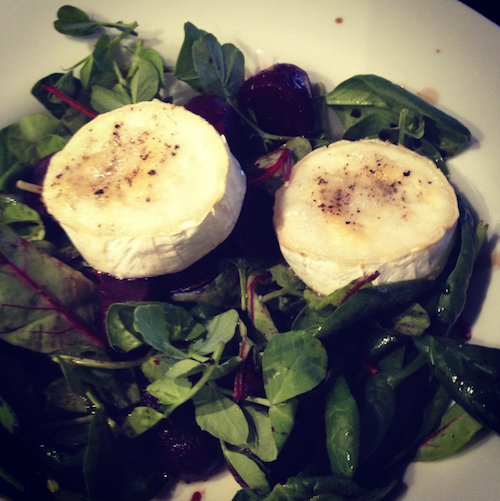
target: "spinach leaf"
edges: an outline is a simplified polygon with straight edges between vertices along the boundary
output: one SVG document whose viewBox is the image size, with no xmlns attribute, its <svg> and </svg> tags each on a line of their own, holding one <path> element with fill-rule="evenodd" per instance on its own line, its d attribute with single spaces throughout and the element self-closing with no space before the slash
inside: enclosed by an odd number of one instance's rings
<svg viewBox="0 0 500 501">
<path fill-rule="evenodd" d="M 102 409 L 98 409 L 93 417 L 89 433 L 89 440 L 83 462 L 84 472 L 88 495 L 92 499 L 101 499 L 113 496 L 117 485 L 120 485 L 122 480 L 116 454 L 116 447 L 111 430 L 108 425 L 108 417 Z"/>
<path fill-rule="evenodd" d="M 326 397 L 325 419 L 326 433 L 326 446 L 330 463 L 330 467 L 333 474 L 349 477 L 354 475 L 359 459 L 360 421 L 358 408 L 355 400 L 351 393 L 348 383 L 343 376 L 339 376 Z"/>
<path fill-rule="evenodd" d="M 487 224 L 479 223 L 476 228 L 473 217 L 464 199 L 459 197 L 459 206 L 460 212 L 459 223 L 459 253 L 453 268 L 447 277 L 435 309 L 435 315 L 438 332 L 443 335 L 447 334 L 462 312 L 465 305 L 467 295 L 467 291 L 476 258 L 484 239 L 487 228 Z"/>
<path fill-rule="evenodd" d="M 361 319 L 379 313 L 383 309 L 388 309 L 394 306 L 412 302 L 416 298 L 432 286 L 432 280 L 420 279 L 385 284 L 377 286 L 362 288 L 350 296 L 336 308 L 331 304 L 325 304 L 323 308 L 318 308 L 313 304 L 304 308 L 293 324 L 293 329 L 303 329 L 312 335 L 321 338 L 332 337 Z"/>
<path fill-rule="evenodd" d="M 263 494 L 259 495 L 250 490 L 246 489 L 240 490 L 233 499 L 233 501 L 314 501 L 318 500 L 333 501 L 346 501 L 351 499 L 358 501 L 378 501 L 383 499 L 393 490 L 396 485 L 395 481 L 386 486 L 372 489 L 366 489 L 360 486 L 349 478 L 338 475 L 333 475 L 329 476 L 299 476 L 289 478 L 285 485 L 277 484 L 269 495 Z"/>
<path fill-rule="evenodd" d="M 500 429 L 500 350 L 469 344 L 465 344 L 456 340 L 426 335 L 414 339 L 415 346 L 423 353 L 434 370 L 435 375 L 448 392 L 451 398 L 464 408 L 471 416 L 484 426 L 499 433 Z"/>
<path fill-rule="evenodd" d="M 424 131 L 422 136 L 438 149 L 444 158 L 458 153 L 471 138 L 470 131 L 460 122 L 401 87 L 383 78 L 373 75 L 358 75 L 343 82 L 325 96 L 326 103 L 336 111 L 346 130 L 346 135 L 351 139 L 360 139 L 368 137 L 378 137 L 380 131 L 400 127 L 400 116 L 403 111 L 409 112 L 413 117 L 409 124 L 405 125 L 406 132 L 424 125 Z M 419 116 L 423 116 L 423 124 L 420 124 Z M 356 126 L 356 133 L 350 130 Z"/>
</svg>

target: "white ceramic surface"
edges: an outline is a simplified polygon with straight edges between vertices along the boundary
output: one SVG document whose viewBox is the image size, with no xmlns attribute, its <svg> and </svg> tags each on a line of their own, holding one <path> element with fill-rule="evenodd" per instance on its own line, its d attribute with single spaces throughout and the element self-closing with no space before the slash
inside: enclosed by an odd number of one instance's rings
<svg viewBox="0 0 500 501">
<path fill-rule="evenodd" d="M 168 64 L 173 64 L 183 39 L 183 25 L 187 20 L 216 35 L 221 42 L 233 42 L 244 51 L 250 73 L 276 62 L 295 63 L 308 71 L 313 81 L 322 81 L 329 89 L 354 74 L 375 73 L 422 94 L 470 128 L 475 139 L 467 150 L 449 162 L 453 182 L 466 196 L 483 219 L 490 223 L 489 236 L 471 287 L 471 300 L 466 312 L 466 320 L 473 322 L 473 342 L 500 347 L 500 330 L 497 319 L 497 306 L 500 295 L 500 259 L 496 245 L 500 229 L 500 123 L 500 28 L 455 0 L 311 0 L 307 2 L 295 0 L 114 0 L 81 0 L 76 4 L 102 21 L 138 21 L 140 37 L 159 50 Z M 88 54 L 94 40 L 76 40 L 57 33 L 52 27 L 58 8 L 64 3 L 59 0 L 0 0 L 2 27 L 0 34 L 0 127 L 13 123 L 27 113 L 43 111 L 30 92 L 31 86 L 37 79 L 70 66 Z M 411 465 L 404 478 L 409 490 L 398 499 L 406 501 L 490 501 L 498 498 L 500 490 L 500 438 L 496 436 L 483 440 L 455 458 L 436 463 Z M 217 479 L 181 488 L 161 498 L 179 501 L 190 501 L 194 491 L 202 493 L 202 501 L 230 501 L 234 487 L 233 480 L 221 474 Z"/>
</svg>

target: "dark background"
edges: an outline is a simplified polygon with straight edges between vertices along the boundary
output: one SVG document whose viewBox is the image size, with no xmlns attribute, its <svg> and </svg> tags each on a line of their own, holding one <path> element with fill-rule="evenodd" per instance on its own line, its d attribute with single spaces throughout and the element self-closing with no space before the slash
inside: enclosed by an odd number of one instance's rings
<svg viewBox="0 0 500 501">
<path fill-rule="evenodd" d="M 462 2 L 497 24 L 500 25 L 500 5 L 494 0 L 461 0 Z"/>
</svg>

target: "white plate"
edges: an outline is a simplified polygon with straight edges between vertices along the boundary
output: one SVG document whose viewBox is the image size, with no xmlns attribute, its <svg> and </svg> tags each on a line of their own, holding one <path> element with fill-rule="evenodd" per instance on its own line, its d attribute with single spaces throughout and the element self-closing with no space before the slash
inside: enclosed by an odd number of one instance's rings
<svg viewBox="0 0 500 501">
<path fill-rule="evenodd" d="M 471 290 L 473 300 L 467 310 L 467 320 L 474 321 L 473 342 L 500 347 L 497 306 L 500 295 L 499 255 L 496 245 L 500 228 L 500 139 L 500 28 L 455 0 L 311 0 L 307 2 L 295 0 L 162 0 L 107 0 L 80 0 L 77 5 L 103 21 L 139 21 L 139 36 L 159 50 L 168 64 L 173 64 L 183 39 L 183 25 L 187 20 L 216 35 L 221 42 L 233 42 L 244 51 L 250 72 L 277 62 L 295 63 L 308 71 L 313 81 L 322 81 L 329 90 L 345 79 L 356 74 L 371 73 L 377 74 L 433 99 L 440 108 L 456 117 L 469 127 L 475 139 L 466 151 L 449 162 L 453 181 L 491 227 L 486 248 L 493 257 L 482 255 Z M 70 66 L 89 53 L 93 41 L 71 39 L 57 33 L 51 26 L 63 1 L 0 0 L 2 20 L 0 59 L 0 126 L 9 125 L 28 113 L 43 110 L 30 93 L 31 85 L 41 77 Z M 490 501 L 497 498 L 500 491 L 500 438 L 494 435 L 454 458 L 437 463 L 411 465 L 404 478 L 409 490 L 398 499 L 406 501 Z M 192 492 L 202 492 L 202 501 L 223 501 L 231 499 L 234 483 L 223 474 L 218 480 L 188 486 L 173 493 L 174 501 L 190 501 Z"/>
</svg>

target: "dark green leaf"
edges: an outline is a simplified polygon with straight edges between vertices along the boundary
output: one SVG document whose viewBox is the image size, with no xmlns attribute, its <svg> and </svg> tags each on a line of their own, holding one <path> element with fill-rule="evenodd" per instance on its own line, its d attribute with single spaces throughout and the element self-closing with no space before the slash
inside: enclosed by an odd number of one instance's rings
<svg viewBox="0 0 500 501">
<path fill-rule="evenodd" d="M 382 130 L 386 130 L 388 125 L 392 124 L 394 128 L 398 127 L 401 110 L 409 110 L 417 119 L 418 115 L 424 116 L 425 126 L 424 137 L 438 149 L 444 157 L 458 153 L 471 137 L 470 131 L 460 122 L 401 87 L 383 78 L 373 75 L 358 75 L 343 82 L 325 96 L 326 103 L 335 109 L 346 129 L 347 137 L 351 139 L 358 139 L 366 136 L 355 134 L 349 130 L 356 125 L 360 132 L 364 129 L 370 129 L 370 136 L 374 137 L 376 128 L 374 124 L 378 119 L 373 117 L 370 127 L 364 126 L 360 129 L 359 123 L 365 120 L 367 116 L 380 113 Z M 409 130 L 418 125 L 414 122 L 408 126 Z"/>
<path fill-rule="evenodd" d="M 106 497 L 113 498 L 116 491 L 116 486 L 120 485 L 121 479 L 116 452 L 116 448 L 111 431 L 108 425 L 108 419 L 106 414 L 102 409 L 97 409 L 92 421 L 89 433 L 89 439 L 87 448 L 84 459 L 84 472 L 87 489 L 90 499 L 105 499 Z"/>
<path fill-rule="evenodd" d="M 433 367 L 436 377 L 447 390 L 451 398 L 464 408 L 471 416 L 484 426 L 500 433 L 500 350 L 497 349 L 462 343 L 453 339 L 440 338 L 428 335 L 414 338 L 414 343 L 425 356 Z"/>
<path fill-rule="evenodd" d="M 363 288 L 353 294 L 332 312 L 331 307 L 326 306 L 324 315 L 321 311 L 311 312 L 311 308 L 306 307 L 293 324 L 294 328 L 304 329 L 311 334 L 319 338 L 333 336 L 359 320 L 394 306 L 410 302 L 432 286 L 431 280 L 420 279 L 386 284 L 378 286 Z"/>
<path fill-rule="evenodd" d="M 206 32 L 197 28 L 194 24 L 187 22 L 184 26 L 185 37 L 175 66 L 175 76 L 189 84 L 196 91 L 201 92 L 203 89 L 198 72 L 195 67 L 193 56 L 193 46 L 194 42 L 204 35 Z"/>
<path fill-rule="evenodd" d="M 479 247 L 473 217 L 464 199 L 459 196 L 459 207 L 460 211 L 459 226 L 460 251 L 454 267 L 446 280 L 443 293 L 440 296 L 436 308 L 436 316 L 441 334 L 446 334 L 455 323 L 462 312 L 466 301 L 468 286 Z"/>
<path fill-rule="evenodd" d="M 348 477 L 352 477 L 357 467 L 359 459 L 360 421 L 358 408 L 355 400 L 351 393 L 348 383 L 343 376 L 339 376 L 327 395 L 325 413 L 326 439 L 326 446 L 330 463 L 330 467 L 333 474 Z"/>
</svg>

